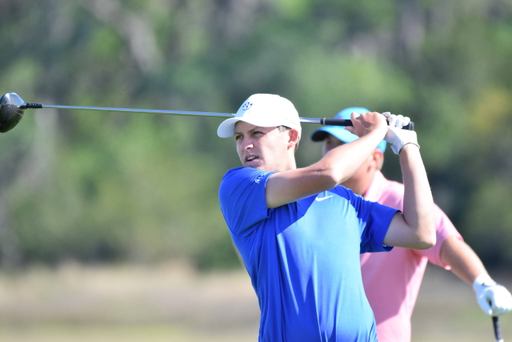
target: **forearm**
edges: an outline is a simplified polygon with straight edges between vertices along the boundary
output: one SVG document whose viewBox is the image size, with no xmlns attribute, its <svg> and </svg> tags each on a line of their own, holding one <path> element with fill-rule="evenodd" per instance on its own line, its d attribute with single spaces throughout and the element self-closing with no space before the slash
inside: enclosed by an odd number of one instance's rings
<svg viewBox="0 0 512 342">
<path fill-rule="evenodd" d="M 485 268 L 480 259 L 468 244 L 453 236 L 446 239 L 443 244 L 441 250 L 441 258 L 443 262 L 451 266 L 453 273 L 472 286 L 476 293 L 477 302 L 485 314 L 493 316 L 498 316 L 512 311 L 512 296 L 507 289 L 490 278 Z"/>
<path fill-rule="evenodd" d="M 468 244 L 458 238 L 459 237 L 452 236 L 445 240 L 441 248 L 441 260 L 446 264 L 450 266 L 452 271 L 455 275 L 469 284 L 472 285 L 476 277 L 482 274 L 488 274 L 481 260 Z"/>
<path fill-rule="evenodd" d="M 409 227 L 415 231 L 415 233 L 422 241 L 435 243 L 435 231 L 433 211 L 434 207 L 432 195 L 426 172 L 419 150 L 418 146 L 411 144 L 407 144 L 402 149 L 400 153 L 400 159 L 404 188 L 403 217 Z"/>
<path fill-rule="evenodd" d="M 329 151 L 315 166 L 327 170 L 332 176 L 333 181 L 338 185 L 349 179 L 368 158 L 382 140 L 385 132 L 381 131 L 374 131 L 350 143 L 344 144 Z"/>
<path fill-rule="evenodd" d="M 386 118 L 377 112 L 370 112 L 357 116 L 353 112 L 352 117 L 353 126 L 349 128 L 349 132 L 356 133 L 360 138 L 355 141 L 335 148 L 325 155 L 321 160 L 314 164 L 303 168 L 292 168 L 272 174 L 268 179 L 266 186 L 266 199 L 268 208 L 274 208 L 333 188 L 352 176 L 355 172 L 371 154 L 383 139 L 387 131 Z"/>
<path fill-rule="evenodd" d="M 332 150 L 318 162 L 307 167 L 285 171 L 275 173 L 268 178 L 266 189 L 266 198 L 268 208 L 273 208 L 325 191 L 330 190 L 352 176 L 353 174 L 375 149 L 382 139 L 384 133 L 375 131 L 353 142 L 338 147 Z"/>
</svg>

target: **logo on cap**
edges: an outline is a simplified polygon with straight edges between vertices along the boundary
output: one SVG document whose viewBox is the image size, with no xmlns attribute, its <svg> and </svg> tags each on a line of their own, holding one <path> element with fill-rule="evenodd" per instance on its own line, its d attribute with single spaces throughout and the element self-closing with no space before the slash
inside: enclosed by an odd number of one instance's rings
<svg viewBox="0 0 512 342">
<path fill-rule="evenodd" d="M 253 103 L 251 101 L 247 101 L 242 105 L 241 109 L 244 111 L 246 111 L 252 107 Z"/>
</svg>

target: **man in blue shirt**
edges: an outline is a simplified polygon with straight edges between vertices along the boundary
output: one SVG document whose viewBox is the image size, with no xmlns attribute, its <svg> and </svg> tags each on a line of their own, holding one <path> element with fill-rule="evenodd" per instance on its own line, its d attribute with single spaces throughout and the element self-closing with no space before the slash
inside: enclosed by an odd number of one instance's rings
<svg viewBox="0 0 512 342">
<path fill-rule="evenodd" d="M 359 260 L 359 253 L 385 251 L 395 246 L 424 249 L 435 245 L 432 211 L 433 207 L 432 196 L 420 154 L 415 132 L 399 129 L 408 123 L 408 118 L 380 114 L 375 112 L 352 116 L 353 127 L 347 129 L 362 138 L 332 150 L 317 163 L 303 168 L 296 168 L 295 153 L 302 132 L 298 113 L 291 102 L 277 95 L 255 93 L 243 103 L 234 118 L 227 119 L 218 128 L 219 137 L 234 137 L 238 154 L 243 166 L 227 172 L 220 185 L 219 198 L 222 211 L 234 242 L 244 262 L 258 298 L 261 311 L 259 341 L 377 341 L 374 317 L 363 290 Z M 400 157 L 405 185 L 403 214 L 399 211 L 366 200 L 339 185 L 351 176 L 384 138 L 392 144 L 392 148 Z"/>
</svg>

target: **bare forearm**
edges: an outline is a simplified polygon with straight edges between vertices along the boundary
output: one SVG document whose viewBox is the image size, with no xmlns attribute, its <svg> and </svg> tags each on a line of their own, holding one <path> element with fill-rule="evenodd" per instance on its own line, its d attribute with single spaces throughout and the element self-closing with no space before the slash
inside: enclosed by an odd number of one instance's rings
<svg viewBox="0 0 512 342">
<path fill-rule="evenodd" d="M 382 139 L 384 135 L 382 131 L 375 131 L 353 142 L 343 145 L 332 150 L 328 153 L 318 162 L 307 167 L 280 172 L 273 174 L 268 180 L 266 188 L 266 193 L 267 207 L 274 208 L 320 192 L 330 190 L 352 176 L 355 172 L 370 155 L 375 149 Z"/>
<path fill-rule="evenodd" d="M 291 167 L 271 175 L 267 181 L 266 190 L 266 199 L 268 208 L 274 208 L 333 188 L 352 176 L 355 172 L 371 154 L 382 140 L 387 132 L 386 118 L 375 111 L 357 116 L 353 112 L 352 119 L 353 126 L 349 130 L 362 138 L 331 150 L 319 162 L 304 168 Z"/>
<path fill-rule="evenodd" d="M 418 147 L 412 144 L 408 144 L 403 147 L 400 153 L 400 158 L 404 187 L 403 216 L 409 227 L 416 230 L 416 234 L 423 240 L 435 242 L 435 232 L 433 211 L 434 207 L 432 195 L 425 168 Z"/>
<path fill-rule="evenodd" d="M 345 144 L 332 150 L 326 154 L 322 160 L 317 165 L 330 171 L 337 186 L 351 177 L 356 171 L 368 158 L 382 140 L 384 136 L 382 131 L 374 131 L 349 144 Z"/>
<path fill-rule="evenodd" d="M 441 249 L 441 258 L 444 263 L 450 266 L 453 273 L 458 277 L 471 285 L 476 277 L 482 274 L 488 274 L 482 262 L 472 248 L 463 241 L 456 237 L 452 236 L 445 240 Z"/>
</svg>

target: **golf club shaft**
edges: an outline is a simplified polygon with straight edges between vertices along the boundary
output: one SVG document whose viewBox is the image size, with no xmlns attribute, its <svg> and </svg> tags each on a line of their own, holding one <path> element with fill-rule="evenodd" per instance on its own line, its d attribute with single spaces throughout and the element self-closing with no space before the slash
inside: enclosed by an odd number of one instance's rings
<svg viewBox="0 0 512 342">
<path fill-rule="evenodd" d="M 221 118 L 233 118 L 236 114 L 226 113 L 191 111 L 163 110 L 139 109 L 126 108 L 104 107 L 94 107 L 72 106 L 51 105 L 47 105 L 35 103 L 25 103 L 22 107 L 23 109 L 28 108 L 50 108 L 59 109 L 80 110 L 101 111 L 135 113 L 141 113 L 163 115 L 197 116 Z M 350 120 L 340 119 L 300 118 L 300 121 L 306 123 L 315 123 L 325 125 L 352 126 L 352 122 Z M 325 123 L 325 121 L 328 121 L 331 123 Z M 335 120 L 332 122 L 329 121 Z"/>
<path fill-rule="evenodd" d="M 45 105 L 37 103 L 23 103 L 25 104 L 19 107 L 23 109 L 34 108 L 34 109 L 41 108 L 48 108 L 61 109 L 80 110 L 101 111 L 116 112 L 139 113 L 167 115 L 196 116 L 224 118 L 232 118 L 236 114 L 226 113 L 191 111 L 163 110 L 139 109 L 126 108 L 104 107 L 94 107 L 72 106 L 50 105 Z M 325 125 L 342 126 L 352 126 L 351 120 L 326 118 L 308 118 L 300 117 L 300 122 L 305 123 L 309 123 Z M 410 124 L 404 127 L 403 129 L 414 130 L 414 124 L 412 121 Z"/>
<path fill-rule="evenodd" d="M 502 335 L 500 323 L 499 318 L 498 316 L 493 316 L 492 318 L 494 331 L 496 342 L 504 342 Z"/>
<path fill-rule="evenodd" d="M 30 108 L 38 109 L 36 108 L 45 108 L 62 109 L 77 110 L 100 111 L 116 112 L 137 113 L 144 113 L 149 114 L 164 115 L 203 116 L 207 117 L 228 118 L 234 117 L 235 114 L 210 112 L 188 111 L 161 110 L 143 109 L 122 108 L 110 107 L 95 107 L 73 106 L 51 105 L 46 105 L 35 103 L 26 103 L 22 106 L 19 107 L 23 109 Z"/>
</svg>

